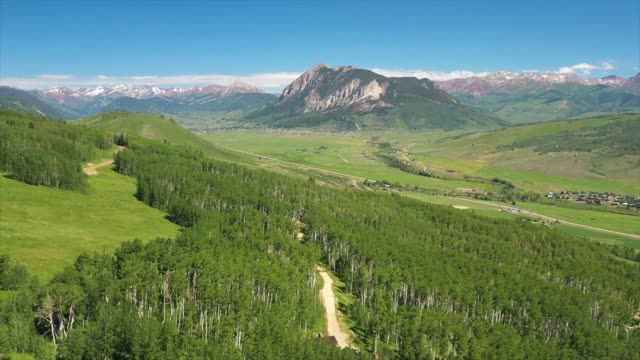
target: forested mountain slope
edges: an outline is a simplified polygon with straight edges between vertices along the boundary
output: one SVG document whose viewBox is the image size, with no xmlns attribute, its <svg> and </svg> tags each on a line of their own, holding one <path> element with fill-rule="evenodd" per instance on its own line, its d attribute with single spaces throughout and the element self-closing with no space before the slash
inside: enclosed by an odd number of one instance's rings
<svg viewBox="0 0 640 360">
<path fill-rule="evenodd" d="M 481 77 L 475 76 L 468 78 L 447 80 L 437 82 L 438 86 L 455 96 L 467 104 L 487 109 L 511 124 L 542 121 L 578 117 L 583 117 L 588 114 L 607 113 L 618 113 L 636 111 L 640 108 L 640 97 L 635 84 L 637 76 L 626 79 L 613 75 L 600 78 L 583 78 L 575 74 L 562 74 L 529 72 L 521 73 L 495 72 Z"/>
<path fill-rule="evenodd" d="M 46 116 L 51 118 L 60 119 L 76 118 L 81 117 L 80 113 L 64 105 L 43 97 L 36 92 L 21 90 L 6 86 L 0 86 L 0 110 L 7 110 L 21 111 L 37 115 Z"/>
<path fill-rule="evenodd" d="M 198 151 L 130 137 L 127 149 L 116 155 L 116 170 L 137 179 L 136 197 L 151 206 L 167 211 L 170 219 L 186 229 L 175 239 L 159 239 L 144 245 L 137 241 L 125 243 L 114 255 L 100 254 L 79 257 L 75 265 L 57 276 L 51 284 L 22 286 L 5 303 L 0 317 L 17 320 L 1 322 L 0 346 L 24 351 L 28 347 L 5 334 L 41 334 L 57 343 L 59 358 L 225 358 L 355 358 L 351 350 L 341 351 L 313 340 L 315 324 L 322 316 L 322 307 L 318 302 L 317 263 L 323 262 L 340 277 L 356 300 L 345 310 L 353 320 L 363 352 L 359 358 L 424 358 L 633 359 L 640 351 L 640 338 L 633 315 L 640 304 L 638 254 L 631 250 L 605 246 L 526 223 L 488 218 L 383 193 L 338 190 L 316 185 L 312 179 L 306 181 L 210 159 Z M 299 223 L 304 224 L 305 241 L 296 240 Z M 38 314 L 35 329 L 30 322 L 33 313 Z"/>
<path fill-rule="evenodd" d="M 269 217 L 281 214 L 290 219 L 282 223 L 264 219 L 262 231 L 285 227 L 296 219 L 307 224 L 308 246 L 320 245 L 324 259 L 358 299 L 348 310 L 364 333 L 367 350 L 384 353 L 394 348 L 401 357 L 417 358 L 419 354 L 473 358 L 501 357 L 520 358 L 534 353 L 543 358 L 603 358 L 632 357 L 640 344 L 637 333 L 620 336 L 638 305 L 640 290 L 636 285 L 639 279 L 638 264 L 616 261 L 610 248 L 518 222 L 492 220 L 436 206 L 425 205 L 404 198 L 374 193 L 332 190 L 262 172 L 181 154 L 180 166 L 169 170 L 152 165 L 169 156 L 160 149 L 136 149 L 118 154 L 118 168 L 125 173 L 138 174 L 138 197 L 151 205 L 167 209 L 177 222 L 188 226 L 208 216 L 209 211 L 239 214 L 235 221 L 247 223 L 249 208 Z M 618 254 L 637 260 L 632 251 L 617 250 Z"/>
</svg>

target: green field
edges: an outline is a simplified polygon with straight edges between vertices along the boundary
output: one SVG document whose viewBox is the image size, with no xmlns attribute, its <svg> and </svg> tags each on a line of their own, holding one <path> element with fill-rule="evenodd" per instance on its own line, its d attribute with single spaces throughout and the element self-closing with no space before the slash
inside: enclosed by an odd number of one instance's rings
<svg viewBox="0 0 640 360">
<path fill-rule="evenodd" d="M 111 253 L 122 241 L 134 239 L 148 240 L 158 237 L 174 237 L 177 233 L 179 227 L 165 219 L 165 214 L 140 202 L 133 196 L 135 192 L 135 179 L 118 174 L 107 168 L 101 168 L 98 175 L 89 178 L 89 189 L 84 192 L 68 191 L 40 186 L 31 186 L 0 175 L 0 253 L 7 254 L 16 261 L 26 266 L 30 272 L 45 280 L 74 262 L 77 256 L 82 253 L 106 252 Z"/>
<path fill-rule="evenodd" d="M 423 132 L 390 131 L 372 132 L 328 133 L 297 131 L 219 131 L 203 136 L 208 140 L 222 147 L 273 157 L 278 159 L 359 177 L 442 189 L 473 188 L 487 190 L 496 190 L 490 184 L 464 181 L 465 175 L 487 178 L 497 177 L 509 180 L 521 189 L 543 193 L 562 190 L 609 191 L 620 193 L 640 193 L 640 155 L 615 155 L 597 152 L 576 152 L 536 153 L 532 148 L 514 149 L 506 148 L 512 143 L 542 136 L 549 136 L 557 133 L 607 125 L 611 121 L 640 121 L 640 115 L 621 115 L 589 119 L 546 123 L 473 133 L 462 131 L 445 132 L 441 131 Z M 408 174 L 385 166 L 373 154 L 377 149 L 375 143 L 386 142 L 408 158 L 438 174 L 440 179 L 429 178 Z"/>
<path fill-rule="evenodd" d="M 488 182 L 466 181 L 465 176 L 487 179 L 498 178 L 513 182 L 519 189 L 544 194 L 549 191 L 576 190 L 640 194 L 640 155 L 613 156 L 600 151 L 588 152 L 561 152 L 540 154 L 528 148 L 514 150 L 508 147 L 515 142 L 555 135 L 559 133 L 600 127 L 617 122 L 640 121 L 639 115 L 611 115 L 604 117 L 529 125 L 474 133 L 462 131 L 407 132 L 403 131 L 327 133 L 306 131 L 241 130 L 231 131 L 216 131 L 203 137 L 220 147 L 252 154 L 258 159 L 257 164 L 267 168 L 291 172 L 298 165 L 308 170 L 329 171 L 348 176 L 357 181 L 368 179 L 445 191 L 461 191 L 471 189 L 482 191 L 500 191 L 497 186 Z M 571 209 L 545 204 L 518 202 L 518 207 L 554 218 L 583 225 L 631 234 L 640 234 L 640 217 L 586 209 Z M 380 143 L 388 143 L 396 156 L 433 171 L 437 177 L 418 176 L 388 166 L 375 155 Z M 405 194 L 428 202 L 470 207 L 476 212 L 493 217 L 509 215 L 495 211 L 495 204 L 484 206 L 469 206 L 469 202 L 441 196 L 435 192 L 433 196 L 404 191 Z M 597 240 L 606 239 L 633 247 L 640 247 L 635 239 L 583 229 L 579 233 Z"/>
<path fill-rule="evenodd" d="M 234 111 L 230 112 L 199 112 L 175 114 L 168 113 L 163 115 L 168 119 L 173 119 L 182 126 L 191 131 L 205 131 L 212 129 L 230 127 L 234 127 L 238 125 L 237 119 L 245 115 L 246 113 L 239 111 Z"/>
<path fill-rule="evenodd" d="M 454 132 L 429 134 L 393 132 L 383 134 L 381 138 L 404 147 L 408 157 L 414 158 L 437 171 L 460 173 L 476 176 L 506 178 L 523 189 L 540 192 L 563 190 L 609 191 L 621 193 L 640 193 L 640 156 L 633 154 L 623 155 L 609 153 L 598 148 L 590 152 L 572 151 L 543 153 L 534 151 L 535 146 L 524 148 L 511 147 L 512 144 L 539 139 L 536 145 L 546 138 L 552 138 L 556 134 L 606 126 L 614 122 L 640 121 L 640 115 L 612 115 L 601 117 L 578 120 L 552 122 L 473 133 Z M 617 141 L 613 135 L 611 141 Z"/>
<path fill-rule="evenodd" d="M 220 131 L 203 137 L 221 147 L 271 157 L 276 159 L 365 179 L 375 180 L 379 181 L 384 180 L 394 183 L 417 185 L 428 188 L 454 190 L 458 188 L 468 188 L 470 183 L 463 180 L 445 180 L 420 176 L 403 172 L 398 169 L 388 167 L 373 155 L 377 147 L 369 142 L 374 133 L 352 133 L 342 134 L 303 132 L 284 132 Z M 493 185 L 474 183 L 476 188 L 489 190 L 496 189 Z M 273 161 L 266 158 L 261 158 L 261 163 Z"/>
</svg>

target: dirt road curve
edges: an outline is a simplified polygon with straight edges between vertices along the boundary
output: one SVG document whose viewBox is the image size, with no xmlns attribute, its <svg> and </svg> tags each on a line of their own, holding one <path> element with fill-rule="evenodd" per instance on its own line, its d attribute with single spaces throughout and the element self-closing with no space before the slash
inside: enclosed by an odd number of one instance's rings
<svg viewBox="0 0 640 360">
<path fill-rule="evenodd" d="M 555 222 L 557 221 L 558 223 L 591 230 L 601 232 L 617 235 L 629 237 L 640 240 L 640 235 L 626 233 L 605 229 L 590 226 L 571 222 L 554 218 L 520 208 L 513 206 L 500 205 L 482 201 L 469 199 L 460 198 L 456 197 L 456 199 L 471 202 L 498 207 L 510 207 L 519 210 L 521 214 L 525 214 L 545 220 Z"/>
<path fill-rule="evenodd" d="M 108 166 L 114 163 L 114 159 L 110 159 L 96 164 L 88 163 L 86 167 L 83 170 L 85 174 L 91 176 L 96 175 L 98 174 L 97 169 L 103 167 Z M 118 146 L 118 147 L 114 153 L 118 153 L 126 148 L 126 147 L 122 146 Z"/>
<path fill-rule="evenodd" d="M 339 347 L 344 348 L 349 346 L 348 339 L 348 335 L 340 328 L 337 315 L 335 295 L 333 291 L 333 280 L 322 267 L 317 267 L 318 270 L 323 280 L 324 284 L 320 294 L 326 310 L 327 322 L 327 332 L 329 336 L 334 336 Z"/>
</svg>

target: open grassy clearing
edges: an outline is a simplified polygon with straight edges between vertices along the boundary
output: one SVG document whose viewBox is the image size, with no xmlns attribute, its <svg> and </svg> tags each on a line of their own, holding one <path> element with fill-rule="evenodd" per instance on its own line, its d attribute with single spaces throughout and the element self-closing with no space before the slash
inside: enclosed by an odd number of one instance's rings
<svg viewBox="0 0 640 360">
<path fill-rule="evenodd" d="M 497 190 L 493 184 L 471 183 L 462 179 L 448 180 L 425 177 L 407 173 L 395 168 L 390 168 L 374 156 L 373 152 L 377 150 L 376 146 L 369 143 L 373 135 L 369 133 L 334 134 L 328 133 L 296 132 L 285 132 L 219 131 L 205 136 L 206 139 L 221 147 L 254 154 L 258 157 L 263 156 L 260 161 L 270 161 L 266 157 L 271 157 L 275 159 L 371 180 L 384 180 L 394 183 L 417 185 L 428 188 L 452 190 L 471 187 L 487 190 Z"/>
<path fill-rule="evenodd" d="M 98 174 L 89 178 L 89 188 L 83 192 L 66 191 L 40 186 L 32 186 L 1 176 L 0 177 L 0 253 L 7 254 L 16 261 L 25 265 L 31 273 L 45 280 L 74 262 L 80 253 L 111 252 L 123 241 L 134 239 L 149 240 L 154 238 L 175 236 L 178 230 L 177 226 L 165 219 L 165 214 L 138 201 L 133 195 L 135 191 L 135 179 L 118 174 L 107 168 L 101 168 Z"/>
<path fill-rule="evenodd" d="M 640 235 L 640 216 L 627 215 L 597 211 L 589 210 L 577 210 L 544 204 L 532 203 L 518 203 L 518 207 L 558 219 L 585 225 L 631 234 Z"/>
<path fill-rule="evenodd" d="M 239 154 L 226 151 L 203 139 L 167 118 L 156 115 L 131 113 L 125 112 L 108 112 L 97 116 L 83 120 L 74 123 L 81 124 L 105 130 L 114 134 L 125 134 L 131 136 L 138 136 L 154 140 L 165 141 L 174 144 L 191 147 L 201 151 L 206 155 L 215 157 L 218 159 L 249 164 L 254 160 L 250 157 L 242 156 Z"/>
</svg>

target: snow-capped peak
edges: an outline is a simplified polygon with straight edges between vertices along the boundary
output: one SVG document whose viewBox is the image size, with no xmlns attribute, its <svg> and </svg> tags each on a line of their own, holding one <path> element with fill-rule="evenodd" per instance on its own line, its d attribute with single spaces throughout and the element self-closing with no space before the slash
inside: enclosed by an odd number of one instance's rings
<svg viewBox="0 0 640 360">
<path fill-rule="evenodd" d="M 81 95 L 93 97 L 100 95 L 108 91 L 107 90 L 106 88 L 102 86 L 98 86 L 98 87 L 91 89 L 85 89 L 88 90 Z"/>
<path fill-rule="evenodd" d="M 247 83 L 237 81 L 228 86 L 215 85 L 201 86 L 196 86 L 189 88 L 163 88 L 153 85 L 147 85 L 136 87 L 129 84 L 121 84 L 111 87 L 99 86 L 92 88 L 80 88 L 73 90 L 66 87 L 57 86 L 53 88 L 41 91 L 40 93 L 53 98 L 62 103 L 82 101 L 82 99 L 90 99 L 96 97 L 106 97 L 111 98 L 126 97 L 130 97 L 138 99 L 146 99 L 159 96 L 171 98 L 202 94 L 218 94 L 224 96 L 241 93 L 258 93 L 263 91 Z"/>
</svg>

